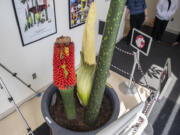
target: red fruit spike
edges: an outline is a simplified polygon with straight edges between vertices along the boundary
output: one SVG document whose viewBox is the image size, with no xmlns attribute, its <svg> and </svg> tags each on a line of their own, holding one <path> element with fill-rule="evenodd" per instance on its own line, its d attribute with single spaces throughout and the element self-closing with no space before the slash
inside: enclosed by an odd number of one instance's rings
<svg viewBox="0 0 180 135">
<path fill-rule="evenodd" d="M 56 44 L 54 46 L 54 51 L 53 66 L 54 78 L 53 76 L 54 82 L 54 84 L 61 89 L 66 89 L 65 85 L 66 86 L 74 86 L 76 83 L 75 69 L 74 60 L 74 44 L 71 44 L 67 46 L 63 46 L 65 45 L 61 44 L 58 48 Z M 69 55 L 63 55 L 64 56 L 62 60 L 62 53 L 67 53 L 67 50 L 69 50 Z M 62 66 L 65 62 L 65 65 L 62 69 Z M 65 72 L 67 76 L 67 78 L 65 78 L 65 77 Z M 65 52 L 65 48 L 66 47 L 66 50 Z M 69 49 L 67 49 L 68 46 Z M 68 76 L 67 74 L 68 71 Z"/>
</svg>

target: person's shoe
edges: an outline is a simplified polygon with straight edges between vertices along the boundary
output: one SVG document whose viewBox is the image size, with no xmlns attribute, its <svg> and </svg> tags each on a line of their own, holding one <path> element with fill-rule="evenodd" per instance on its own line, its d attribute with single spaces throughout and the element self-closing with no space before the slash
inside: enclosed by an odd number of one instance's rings
<svg viewBox="0 0 180 135">
<path fill-rule="evenodd" d="M 176 42 L 172 43 L 172 46 L 176 46 L 180 43 L 179 42 Z"/>
</svg>

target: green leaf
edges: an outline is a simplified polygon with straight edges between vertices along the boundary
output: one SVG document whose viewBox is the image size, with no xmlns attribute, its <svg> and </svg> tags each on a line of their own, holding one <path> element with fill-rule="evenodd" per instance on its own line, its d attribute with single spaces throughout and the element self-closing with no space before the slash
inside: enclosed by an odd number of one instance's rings
<svg viewBox="0 0 180 135">
<path fill-rule="evenodd" d="M 91 91 L 93 80 L 95 69 L 95 65 L 91 65 L 91 66 L 85 63 L 84 60 L 84 56 L 82 52 L 80 54 L 82 55 L 80 55 L 81 57 L 80 66 L 78 70 L 77 79 L 77 93 L 80 101 L 83 106 L 87 106 L 88 104 L 89 99 Z"/>
</svg>

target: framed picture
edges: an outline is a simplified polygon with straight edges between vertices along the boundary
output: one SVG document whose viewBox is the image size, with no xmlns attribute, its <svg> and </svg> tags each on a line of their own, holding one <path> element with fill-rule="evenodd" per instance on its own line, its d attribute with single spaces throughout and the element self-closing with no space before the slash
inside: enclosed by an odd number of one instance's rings
<svg viewBox="0 0 180 135">
<path fill-rule="evenodd" d="M 69 0 L 69 28 L 71 29 L 85 23 L 86 17 L 87 17 L 90 6 L 90 4 L 95 0 Z"/>
<path fill-rule="evenodd" d="M 12 0 L 16 18 L 23 46 L 27 45 L 34 42 L 42 39 L 53 34 L 57 33 L 56 23 L 55 10 L 55 5 L 54 0 Z"/>
<path fill-rule="evenodd" d="M 133 28 L 132 32 L 130 45 L 134 48 L 141 53 L 147 56 L 148 56 L 151 46 L 152 42 L 152 37 L 150 37 L 150 36 L 135 28 Z"/>
</svg>

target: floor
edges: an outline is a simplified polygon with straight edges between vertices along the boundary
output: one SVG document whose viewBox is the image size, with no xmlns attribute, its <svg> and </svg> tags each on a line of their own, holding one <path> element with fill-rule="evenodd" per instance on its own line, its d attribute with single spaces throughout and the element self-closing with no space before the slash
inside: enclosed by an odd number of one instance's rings
<svg viewBox="0 0 180 135">
<path fill-rule="evenodd" d="M 156 104 L 153 110 L 153 112 L 150 116 L 150 119 L 149 119 L 153 126 L 154 130 L 154 135 L 180 135 L 180 90 L 180 80 L 178 79 L 173 89 L 170 93 L 168 98 L 163 99 Z M 140 56 L 140 61 L 143 66 L 143 69 L 145 73 L 151 65 L 154 64 L 163 67 L 168 57 L 171 58 L 172 68 L 173 73 L 177 76 L 177 78 L 180 78 L 180 60 L 179 62 L 180 54 L 180 45 L 175 47 L 170 46 L 176 39 L 177 35 L 167 32 L 165 32 L 161 42 L 159 45 L 157 42 L 153 42 L 152 45 L 149 56 L 147 57 L 143 55 Z M 133 61 L 133 57 L 126 55 L 121 53 L 116 49 L 113 56 L 112 64 L 130 73 Z M 125 50 L 132 53 L 133 49 L 123 40 L 117 44 L 117 47 Z M 121 72 L 112 67 L 111 66 L 111 70 L 112 70 L 128 78 L 129 78 L 129 76 L 123 72 Z M 137 83 L 141 77 L 141 76 L 140 72 L 136 70 L 135 75 L 135 79 Z M 143 29 L 142 29 L 145 33 L 150 34 L 152 28 L 148 27 L 143 27 Z"/>
<path fill-rule="evenodd" d="M 25 118 L 32 129 L 33 130 L 34 130 L 38 127 L 43 123 L 44 123 L 44 120 L 42 116 L 40 108 L 41 108 L 41 100 L 42 96 L 40 97 L 36 97 L 33 99 L 27 102 L 22 105 L 21 105 L 20 109 Z M 28 135 L 26 130 L 26 126 L 23 120 L 19 116 L 17 112 L 15 112 L 9 115 L 9 116 L 5 118 L 0 121 L 0 129 L 1 135 Z"/>
</svg>

